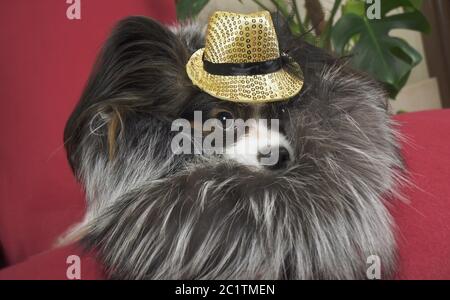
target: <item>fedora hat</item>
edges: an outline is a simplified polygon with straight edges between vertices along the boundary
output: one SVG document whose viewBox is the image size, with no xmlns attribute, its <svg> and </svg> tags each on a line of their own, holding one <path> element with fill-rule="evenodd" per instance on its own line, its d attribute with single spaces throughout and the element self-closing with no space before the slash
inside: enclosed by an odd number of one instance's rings
<svg viewBox="0 0 450 300">
<path fill-rule="evenodd" d="M 300 68 L 295 62 L 286 55 L 280 53 L 276 32 L 269 12 L 265 11 L 249 14 L 241 14 L 218 11 L 211 16 L 208 23 L 205 41 L 205 47 L 198 50 L 191 56 L 186 66 L 187 73 L 192 82 L 202 90 L 217 98 L 234 102 L 255 103 L 271 102 L 289 99 L 299 93 L 303 85 L 303 80 Z"/>
</svg>

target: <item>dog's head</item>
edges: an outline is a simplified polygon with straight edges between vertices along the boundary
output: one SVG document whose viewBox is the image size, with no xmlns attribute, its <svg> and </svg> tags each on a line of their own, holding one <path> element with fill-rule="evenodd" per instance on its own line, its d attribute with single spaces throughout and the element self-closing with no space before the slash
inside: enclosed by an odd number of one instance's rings
<svg viewBox="0 0 450 300">
<path fill-rule="evenodd" d="M 297 61 L 305 71 L 307 81 L 301 93 L 284 101 L 255 104 L 230 102 L 218 99 L 204 92 L 192 84 L 185 71 L 186 64 L 191 54 L 204 45 L 204 30 L 197 24 L 168 28 L 150 19 L 136 17 L 121 22 L 106 44 L 97 62 L 90 80 L 80 102 L 68 122 L 65 131 L 65 139 L 69 162 L 75 171 L 80 168 L 81 155 L 80 146 L 85 136 L 96 135 L 99 152 L 108 153 L 108 158 L 113 159 L 119 147 L 118 139 L 124 139 L 129 123 L 162 121 L 168 128 L 172 128 L 172 133 L 167 133 L 172 139 L 179 130 L 185 136 L 187 132 L 192 139 L 190 145 L 183 143 L 184 149 L 174 149 L 173 144 L 170 150 L 180 155 L 193 153 L 209 157 L 213 155 L 261 170 L 282 171 L 293 165 L 298 146 L 295 142 L 299 123 L 320 120 L 327 112 L 319 107 L 327 104 L 328 99 L 317 100 L 317 92 L 327 93 L 336 84 L 321 77 L 340 67 L 340 63 L 323 51 L 289 35 L 283 22 L 277 19 L 277 30 L 280 37 L 280 47 Z M 306 119 L 301 115 L 307 107 L 314 109 Z M 384 109 L 386 102 L 374 103 Z M 179 120 L 189 121 L 189 128 L 183 123 Z M 200 134 L 201 140 L 195 139 Z"/>
</svg>

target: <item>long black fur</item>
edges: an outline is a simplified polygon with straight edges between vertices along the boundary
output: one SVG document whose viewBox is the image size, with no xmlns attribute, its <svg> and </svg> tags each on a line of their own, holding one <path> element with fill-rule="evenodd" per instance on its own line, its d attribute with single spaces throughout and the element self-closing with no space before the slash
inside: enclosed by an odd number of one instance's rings
<svg viewBox="0 0 450 300">
<path fill-rule="evenodd" d="M 219 157 L 174 156 L 169 145 L 174 133 L 170 131 L 171 121 L 180 117 L 200 100 L 209 97 L 192 84 L 184 69 L 191 54 L 203 46 L 203 30 L 194 24 L 170 29 L 149 18 L 131 17 L 120 22 L 104 46 L 80 101 L 68 121 L 64 136 L 69 161 L 77 177 L 86 187 L 88 206 L 85 222 L 73 230 L 87 249 L 95 249 L 110 278 L 131 279 L 354 279 L 366 277 L 367 256 L 378 255 L 382 263 L 382 278 L 390 278 L 395 270 L 395 240 L 392 220 L 384 202 L 396 192 L 402 168 L 395 128 L 387 109 L 387 98 L 381 86 L 374 80 L 349 68 L 344 60 L 335 58 L 324 51 L 288 34 L 281 26 L 277 28 L 281 47 L 301 65 L 305 80 L 303 92 L 286 102 L 272 105 L 285 105 L 288 111 L 285 131 L 295 151 L 294 163 L 284 170 L 275 172 L 257 171 Z"/>
</svg>

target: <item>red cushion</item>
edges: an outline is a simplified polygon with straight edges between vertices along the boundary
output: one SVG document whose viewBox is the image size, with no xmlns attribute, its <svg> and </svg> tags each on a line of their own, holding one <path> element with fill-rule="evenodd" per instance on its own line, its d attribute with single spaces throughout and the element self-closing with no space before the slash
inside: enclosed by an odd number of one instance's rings
<svg viewBox="0 0 450 300">
<path fill-rule="evenodd" d="M 2 5 L 0 21 L 0 36 L 6 43 L 0 49 L 0 102 L 0 128 L 2 140 L 0 151 L 0 240 L 7 262 L 11 266 L 0 271 L 0 279 L 65 279 L 67 267 L 66 258 L 74 254 L 81 256 L 81 279 L 103 278 L 102 269 L 89 254 L 85 254 L 73 246 L 50 250 L 54 238 L 82 216 L 84 208 L 83 196 L 68 167 L 62 143 L 62 130 L 86 80 L 97 52 L 113 24 L 119 19 L 128 15 L 148 15 L 166 22 L 174 19 L 173 1 L 146 0 L 113 1 L 109 0 L 82 1 L 82 21 L 67 21 L 65 1 L 55 0 L 39 1 L 15 0 Z M 392 210 L 398 226 L 399 254 L 399 279 L 450 279 L 450 139 L 450 109 L 401 115 L 396 117 L 407 140 L 402 147 L 414 187 L 405 188 L 404 193 L 410 204 L 395 201 Z"/>
<path fill-rule="evenodd" d="M 167 23 L 175 21 L 175 9 L 173 0 L 109 0 L 81 1 L 81 20 L 69 20 L 65 14 L 69 5 L 63 0 L 32 1 L 26 0 L 15 0 L 2 3 L 0 13 L 0 35 L 2 42 L 0 49 L 0 135 L 2 139 L 0 150 L 0 241 L 7 263 L 12 264 L 22 261 L 29 256 L 49 248 L 55 237 L 82 216 L 84 202 L 80 187 L 76 183 L 68 166 L 62 141 L 64 126 L 81 93 L 99 49 L 115 23 L 121 18 L 131 15 L 148 15 Z"/>
<path fill-rule="evenodd" d="M 74 262 L 71 260 L 66 260 L 73 255 L 77 255 L 80 259 L 79 267 L 80 273 L 80 279 L 85 280 L 104 279 L 102 267 L 97 263 L 92 254 L 85 254 L 76 246 L 71 245 L 62 248 L 50 250 L 33 256 L 21 263 L 0 270 L 0 280 L 58 280 L 73 279 L 73 277 L 69 278 L 67 276 L 68 267 L 74 266 Z"/>
<path fill-rule="evenodd" d="M 409 203 L 396 202 L 392 211 L 398 226 L 399 256 L 400 267 L 399 272 L 399 278 L 406 279 L 450 279 L 450 127 L 450 109 L 398 115 L 396 119 L 400 122 L 402 131 L 406 139 L 403 146 L 403 151 L 412 184 L 409 188 L 404 189 L 405 196 L 409 199 Z"/>
</svg>

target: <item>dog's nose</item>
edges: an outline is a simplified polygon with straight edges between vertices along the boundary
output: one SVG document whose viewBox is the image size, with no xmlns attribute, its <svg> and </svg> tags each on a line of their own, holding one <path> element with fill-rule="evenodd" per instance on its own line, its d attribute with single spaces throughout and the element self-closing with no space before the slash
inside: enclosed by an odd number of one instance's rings
<svg viewBox="0 0 450 300">
<path fill-rule="evenodd" d="M 291 159 L 290 153 L 289 152 L 287 148 L 283 147 L 279 147 L 278 152 L 278 160 L 277 157 L 271 157 L 275 155 L 272 152 L 272 150 L 268 151 L 270 153 L 264 152 L 268 154 L 262 154 L 261 151 L 258 155 L 258 160 L 263 163 L 262 159 L 265 158 L 270 163 L 262 164 L 267 168 L 272 170 L 276 170 L 286 168 Z M 275 159 L 272 161 L 270 160 Z"/>
<path fill-rule="evenodd" d="M 279 155 L 277 163 L 271 166 L 269 166 L 269 168 L 274 169 L 281 169 L 286 168 L 291 159 L 289 151 L 284 147 L 280 147 L 279 150 Z"/>
</svg>

